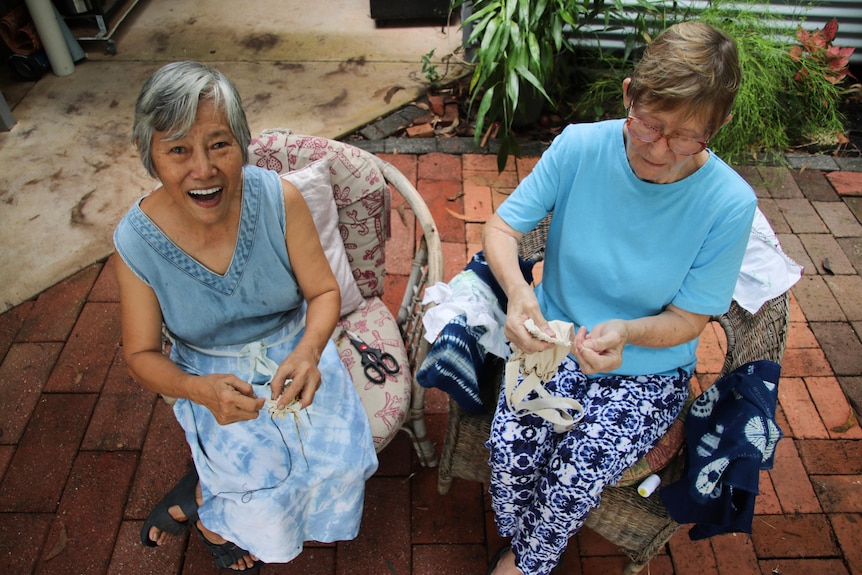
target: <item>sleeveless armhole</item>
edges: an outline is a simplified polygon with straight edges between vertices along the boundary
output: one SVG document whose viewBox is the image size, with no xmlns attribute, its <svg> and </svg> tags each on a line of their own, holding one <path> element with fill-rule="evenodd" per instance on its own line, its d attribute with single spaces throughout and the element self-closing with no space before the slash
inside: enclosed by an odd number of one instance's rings
<svg viewBox="0 0 862 575">
<path fill-rule="evenodd" d="M 138 199 L 127 214 L 123 217 L 115 229 L 113 235 L 113 240 L 116 252 L 133 274 L 148 286 L 152 287 L 149 281 L 140 268 L 133 263 L 130 253 L 135 250 L 133 244 L 144 241 L 130 221 L 130 215 L 132 211 L 140 210 L 140 204 L 145 196 Z"/>
</svg>

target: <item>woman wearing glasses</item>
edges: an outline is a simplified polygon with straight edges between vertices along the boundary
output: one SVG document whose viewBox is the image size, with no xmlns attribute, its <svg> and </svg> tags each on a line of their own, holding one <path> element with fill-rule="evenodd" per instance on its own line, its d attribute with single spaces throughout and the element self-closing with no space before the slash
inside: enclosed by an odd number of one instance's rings
<svg viewBox="0 0 862 575">
<path fill-rule="evenodd" d="M 513 411 L 503 391 L 498 402 L 489 442 L 492 477 L 490 488 L 499 534 L 512 540 L 492 561 L 488 574 L 547 575 L 559 561 L 570 537 L 580 528 L 590 510 L 598 505 L 604 486 L 616 484 L 625 469 L 642 457 L 662 436 L 681 410 L 696 361 L 697 338 L 712 315 L 728 311 L 756 208 L 756 194 L 740 176 L 706 147 L 729 117 L 741 77 L 735 43 L 727 34 L 693 21 L 672 26 L 652 42 L 623 86 L 628 118 L 569 126 L 554 142 L 532 171 L 486 224 L 483 243 L 486 257 L 508 298 L 506 337 L 525 354 L 544 352 L 554 346 L 529 332 L 527 319 L 549 336 L 560 334 L 547 323 L 555 319 L 575 326 L 568 354 L 544 388 L 552 395 L 576 399 L 584 409 L 570 429 L 562 432 L 540 416 Z M 525 282 L 518 266 L 517 241 L 550 212 L 553 216 L 548 234 L 542 283 L 534 289 Z"/>
</svg>

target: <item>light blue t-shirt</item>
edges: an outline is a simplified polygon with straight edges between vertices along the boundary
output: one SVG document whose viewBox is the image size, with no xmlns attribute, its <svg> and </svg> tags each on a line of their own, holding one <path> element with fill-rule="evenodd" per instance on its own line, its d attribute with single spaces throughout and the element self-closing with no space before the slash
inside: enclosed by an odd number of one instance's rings
<svg viewBox="0 0 862 575">
<path fill-rule="evenodd" d="M 627 162 L 623 133 L 624 119 L 570 126 L 557 137 L 532 171 L 497 211 L 501 218 L 515 229 L 526 234 L 549 212 L 554 212 L 548 236 L 542 282 L 535 290 L 543 313 L 548 320 L 559 319 L 592 329 L 596 324 L 614 318 L 631 319 L 659 314 L 669 303 L 693 313 L 712 315 L 727 312 L 748 240 L 756 206 L 755 192 L 737 173 L 711 152 L 708 161 L 692 175 L 671 184 L 654 184 L 638 179 Z M 626 345 L 622 366 L 612 373 L 623 375 L 668 374 L 680 368 L 693 373 L 697 340 L 679 346 L 657 349 Z"/>
</svg>

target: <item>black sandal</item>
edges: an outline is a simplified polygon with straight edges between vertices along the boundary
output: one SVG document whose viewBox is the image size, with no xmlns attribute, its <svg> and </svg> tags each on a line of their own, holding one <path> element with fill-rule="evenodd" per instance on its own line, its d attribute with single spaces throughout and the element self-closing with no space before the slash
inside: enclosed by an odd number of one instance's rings
<svg viewBox="0 0 862 575">
<path fill-rule="evenodd" d="M 198 520 L 198 508 L 195 493 L 198 482 L 198 474 L 194 468 L 179 481 L 176 485 L 155 507 L 144 522 L 140 535 L 142 544 L 148 547 L 156 547 L 157 543 L 150 539 L 149 533 L 151 526 L 175 536 L 181 534 Z M 184 521 L 178 521 L 171 516 L 167 509 L 175 505 L 179 507 L 187 519 Z"/>
<path fill-rule="evenodd" d="M 220 544 L 213 543 L 207 539 L 199 527 L 194 523 L 194 529 L 202 541 L 213 558 L 216 567 L 229 569 L 234 573 L 250 574 L 257 573 L 264 563 L 259 560 L 255 560 L 252 566 L 244 570 L 239 570 L 230 567 L 250 553 L 230 541 Z"/>
</svg>

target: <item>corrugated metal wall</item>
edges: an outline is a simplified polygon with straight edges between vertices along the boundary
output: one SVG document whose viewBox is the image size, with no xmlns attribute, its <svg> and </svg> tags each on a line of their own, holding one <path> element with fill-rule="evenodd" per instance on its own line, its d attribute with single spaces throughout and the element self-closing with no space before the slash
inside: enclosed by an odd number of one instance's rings
<svg viewBox="0 0 862 575">
<path fill-rule="evenodd" d="M 811 0 L 807 2 L 774 0 L 769 0 L 751 6 L 755 11 L 760 7 L 762 11 L 781 16 L 793 23 L 788 32 L 788 36 L 793 39 L 797 25 L 801 23 L 804 28 L 810 30 L 821 28 L 834 17 L 838 22 L 838 35 L 832 44 L 843 47 L 854 47 L 855 51 L 851 59 L 854 65 L 862 65 L 862 0 Z M 596 32 L 595 36 L 607 47 L 623 47 L 626 30 L 606 32 L 597 32 L 602 27 L 598 25 L 589 28 Z M 688 8 L 697 11 L 698 6 L 704 6 L 706 2 L 695 1 L 691 2 L 682 1 L 675 4 L 677 10 Z M 621 0 L 624 6 L 637 6 L 637 0 Z M 675 5 L 671 0 L 666 3 L 668 10 Z M 606 0 L 609 5 L 613 3 Z"/>
</svg>

